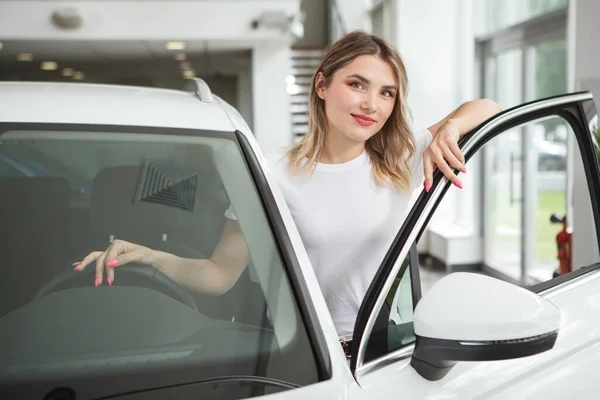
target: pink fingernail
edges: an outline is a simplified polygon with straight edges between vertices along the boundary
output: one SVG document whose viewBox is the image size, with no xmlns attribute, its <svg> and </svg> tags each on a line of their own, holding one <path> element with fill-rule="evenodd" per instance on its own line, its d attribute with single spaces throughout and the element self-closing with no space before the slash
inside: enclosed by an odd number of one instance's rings
<svg viewBox="0 0 600 400">
<path fill-rule="evenodd" d="M 112 282 L 110 277 L 107 277 L 107 281 L 109 286 L 112 286 Z"/>
<path fill-rule="evenodd" d="M 118 259 L 112 259 L 108 261 L 107 260 L 106 265 L 109 267 L 114 267 L 118 265 L 119 263 Z"/>
<path fill-rule="evenodd" d="M 428 194 L 431 188 L 431 186 L 427 184 L 424 184 L 425 190 Z"/>
<path fill-rule="evenodd" d="M 95 286 L 98 286 L 99 284 L 99 280 L 97 277 L 95 280 Z"/>
<path fill-rule="evenodd" d="M 466 168 L 464 168 L 460 171 L 463 173 L 466 173 L 467 172 Z"/>
<path fill-rule="evenodd" d="M 454 182 L 454 185 L 460 189 L 464 188 L 463 187 L 462 184 L 460 180 L 456 180 L 458 181 Z"/>
<path fill-rule="evenodd" d="M 79 270 L 81 266 L 81 264 L 77 264 L 74 268 L 74 270 Z"/>
</svg>

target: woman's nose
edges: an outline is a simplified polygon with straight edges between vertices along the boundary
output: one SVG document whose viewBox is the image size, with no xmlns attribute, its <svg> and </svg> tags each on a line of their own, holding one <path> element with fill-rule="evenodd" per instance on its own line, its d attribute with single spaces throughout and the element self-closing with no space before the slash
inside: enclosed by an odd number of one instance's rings
<svg viewBox="0 0 600 400">
<path fill-rule="evenodd" d="M 377 100 L 376 95 L 370 94 L 372 93 L 367 93 L 364 98 L 362 103 L 361 106 L 365 111 L 374 112 L 376 111 L 377 107 Z"/>
</svg>

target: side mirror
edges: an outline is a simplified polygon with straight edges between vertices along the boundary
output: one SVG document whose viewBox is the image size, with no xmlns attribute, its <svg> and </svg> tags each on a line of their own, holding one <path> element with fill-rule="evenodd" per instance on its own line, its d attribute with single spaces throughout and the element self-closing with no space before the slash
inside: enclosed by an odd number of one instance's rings
<svg viewBox="0 0 600 400">
<path fill-rule="evenodd" d="M 424 378 L 432 381 L 443 378 L 458 361 L 486 361 L 512 359 L 533 355 L 552 349 L 556 340 L 560 323 L 560 312 L 558 308 L 542 297 L 521 287 L 487 276 L 470 273 L 453 273 L 446 276 L 432 286 L 416 307 L 414 315 L 414 329 L 417 340 L 411 363 L 412 367 Z"/>
</svg>

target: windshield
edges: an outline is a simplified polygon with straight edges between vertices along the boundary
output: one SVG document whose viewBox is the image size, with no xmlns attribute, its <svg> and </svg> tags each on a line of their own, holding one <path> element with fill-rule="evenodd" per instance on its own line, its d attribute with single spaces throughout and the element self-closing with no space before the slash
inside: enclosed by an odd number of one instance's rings
<svg viewBox="0 0 600 400">
<path fill-rule="evenodd" d="M 148 390 L 178 398 L 210 398 L 239 399 L 272 393 L 316 382 L 318 378 L 314 354 L 268 220 L 235 134 L 172 130 L 85 127 L 0 125 L 0 294 L 0 392 L 12 394 L 10 398 L 42 398 L 52 390 L 70 390 L 80 398 L 98 398 L 117 395 L 121 398 L 146 398 Z M 209 258 L 218 243 L 230 205 L 234 210 L 250 254 L 250 263 L 232 289 L 220 296 L 193 292 L 147 265 L 128 265 L 115 268 L 114 284 L 94 286 L 94 264 L 79 273 L 72 266 L 92 251 L 105 250 L 116 238 L 187 258 Z"/>
</svg>

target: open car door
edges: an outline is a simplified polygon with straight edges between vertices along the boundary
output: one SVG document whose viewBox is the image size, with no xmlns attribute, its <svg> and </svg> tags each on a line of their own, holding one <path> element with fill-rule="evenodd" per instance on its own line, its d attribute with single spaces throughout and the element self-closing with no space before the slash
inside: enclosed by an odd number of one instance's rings
<svg viewBox="0 0 600 400">
<path fill-rule="evenodd" d="M 395 392 L 412 399 L 439 398 L 493 398 L 501 392 L 505 397 L 514 381 L 527 386 L 527 368 L 559 368 L 569 351 L 584 346 L 584 336 L 589 343 L 600 343 L 600 332 L 594 328 L 600 321 L 585 321 L 580 332 L 571 334 L 571 329 L 564 329 L 566 323 L 578 323 L 569 307 L 578 307 L 584 311 L 591 301 L 600 301 L 600 265 L 582 268 L 544 283 L 536 288 L 538 292 L 480 274 L 456 273 L 444 277 L 431 288 L 422 299 L 416 244 L 451 184 L 438 170 L 431 191 L 420 194 L 383 261 L 360 308 L 353 335 L 352 372 L 368 398 L 384 398 Z M 600 172 L 598 160 L 600 148 L 592 129 L 599 121 L 591 93 L 582 92 L 538 100 L 508 109 L 488 120 L 463 137 L 459 143 L 467 162 L 491 140 L 521 125 L 554 117 L 562 118 L 574 133 L 587 179 L 596 235 L 595 245 L 600 247 Z M 566 292 L 577 281 L 578 291 L 584 282 L 595 287 L 587 293 L 571 291 L 571 303 L 561 300 L 558 292 Z M 572 380 L 560 389 L 560 378 L 550 382 L 562 391 L 574 387 Z M 590 318 L 596 318 L 597 313 L 590 309 Z M 553 297 L 544 295 L 553 290 Z"/>
</svg>

